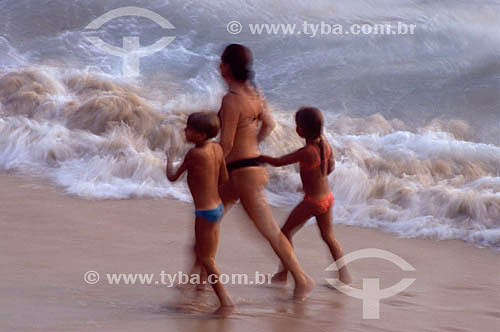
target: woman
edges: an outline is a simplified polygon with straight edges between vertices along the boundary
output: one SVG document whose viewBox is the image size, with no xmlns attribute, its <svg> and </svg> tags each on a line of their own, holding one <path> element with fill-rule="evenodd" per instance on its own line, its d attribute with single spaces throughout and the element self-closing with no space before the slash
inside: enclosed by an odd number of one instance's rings
<svg viewBox="0 0 500 332">
<path fill-rule="evenodd" d="M 227 212 L 239 198 L 244 209 L 259 231 L 267 240 L 284 265 L 291 273 L 295 281 L 294 297 L 300 300 L 304 299 L 314 286 L 314 282 L 301 268 L 290 243 L 281 231 L 273 216 L 265 196 L 264 189 L 269 180 L 266 169 L 259 164 L 258 159 L 260 155 L 258 143 L 268 136 L 274 127 L 275 123 L 262 96 L 259 95 L 251 82 L 253 74 L 251 69 L 252 63 L 252 56 L 250 50 L 244 46 L 237 44 L 230 44 L 224 51 L 221 58 L 220 71 L 222 76 L 229 88 L 229 92 L 224 96 L 219 114 L 221 125 L 221 134 L 220 143 L 223 149 L 230 177 L 230 181 L 221 188 L 221 196 Z"/>
</svg>

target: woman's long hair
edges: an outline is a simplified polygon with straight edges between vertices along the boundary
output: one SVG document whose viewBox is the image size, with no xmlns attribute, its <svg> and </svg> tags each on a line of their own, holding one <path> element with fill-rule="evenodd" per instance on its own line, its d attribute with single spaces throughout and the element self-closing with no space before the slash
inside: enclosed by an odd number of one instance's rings
<svg viewBox="0 0 500 332">
<path fill-rule="evenodd" d="M 231 72 L 233 76 L 236 81 L 243 82 L 250 81 L 254 87 L 256 87 L 254 80 L 255 74 L 252 68 L 253 62 L 253 57 L 250 49 L 240 44 L 229 44 L 225 49 L 223 53 L 221 58 L 223 63 L 229 65 Z"/>
</svg>

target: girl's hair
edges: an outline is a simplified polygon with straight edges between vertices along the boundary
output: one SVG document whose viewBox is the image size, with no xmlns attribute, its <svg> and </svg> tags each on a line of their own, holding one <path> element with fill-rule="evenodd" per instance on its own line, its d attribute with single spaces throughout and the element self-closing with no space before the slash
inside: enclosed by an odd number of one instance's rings
<svg viewBox="0 0 500 332">
<path fill-rule="evenodd" d="M 221 57 L 223 62 L 224 63 L 229 65 L 234 78 L 236 80 L 241 82 L 245 82 L 249 80 L 255 85 L 253 80 L 254 78 L 254 73 L 252 69 L 253 57 L 251 51 L 246 47 L 242 45 L 238 44 L 229 44 L 225 49 Z"/>
<path fill-rule="evenodd" d="M 315 107 L 302 107 L 296 112 L 295 116 L 296 124 L 300 127 L 303 134 L 305 138 L 314 141 L 319 139 L 319 142 L 315 143 L 319 148 L 320 152 L 321 164 L 321 174 L 325 176 L 328 172 L 328 148 L 327 143 L 322 134 L 324 122 L 323 121 L 323 117 L 319 109 Z"/>
</svg>

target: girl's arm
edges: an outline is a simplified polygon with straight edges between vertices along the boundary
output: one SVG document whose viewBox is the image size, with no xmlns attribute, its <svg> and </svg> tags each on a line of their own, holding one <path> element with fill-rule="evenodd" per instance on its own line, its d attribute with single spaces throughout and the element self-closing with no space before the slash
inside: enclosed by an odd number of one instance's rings
<svg viewBox="0 0 500 332">
<path fill-rule="evenodd" d="M 187 168 L 188 162 L 189 152 L 186 156 L 183 162 L 180 167 L 176 171 L 174 170 L 173 161 L 175 158 L 175 152 L 171 151 L 167 152 L 167 160 L 166 175 L 169 181 L 173 182 L 177 180 L 184 172 Z"/>
<path fill-rule="evenodd" d="M 308 160 L 309 155 L 306 149 L 302 148 L 301 149 L 281 157 L 275 158 L 266 155 L 262 155 L 259 157 L 259 161 L 265 163 L 269 164 L 275 167 L 278 167 L 293 164 L 299 162 Z"/>
</svg>

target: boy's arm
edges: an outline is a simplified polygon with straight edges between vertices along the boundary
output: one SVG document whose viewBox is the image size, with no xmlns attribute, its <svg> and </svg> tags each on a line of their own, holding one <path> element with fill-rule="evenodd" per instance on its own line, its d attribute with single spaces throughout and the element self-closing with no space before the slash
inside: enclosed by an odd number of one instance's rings
<svg viewBox="0 0 500 332">
<path fill-rule="evenodd" d="M 169 152 L 167 152 L 167 160 L 166 175 L 169 181 L 173 182 L 175 181 L 186 171 L 188 164 L 190 153 L 188 153 L 184 159 L 183 163 L 181 165 L 177 170 L 177 171 L 174 170 L 173 161 L 175 158 L 175 153 Z"/>
<path fill-rule="evenodd" d="M 278 167 L 296 163 L 299 162 L 304 161 L 308 159 L 308 152 L 303 148 L 302 148 L 294 152 L 277 158 L 274 158 L 266 155 L 262 155 L 258 158 L 260 162 L 266 163 L 271 165 L 275 167 Z"/>
</svg>

